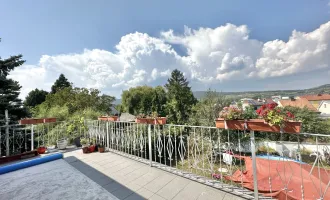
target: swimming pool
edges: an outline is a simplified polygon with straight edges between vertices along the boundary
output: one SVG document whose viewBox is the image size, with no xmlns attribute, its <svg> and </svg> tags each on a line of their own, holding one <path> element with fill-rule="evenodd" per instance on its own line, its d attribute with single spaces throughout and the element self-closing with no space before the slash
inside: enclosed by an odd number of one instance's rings
<svg viewBox="0 0 330 200">
<path fill-rule="evenodd" d="M 257 156 L 257 158 L 267 159 L 271 160 L 284 161 L 291 161 L 299 163 L 305 164 L 305 163 L 301 161 L 288 158 L 279 156 L 275 156 L 269 155 L 270 156 L 266 155 L 261 155 L 263 156 Z"/>
</svg>

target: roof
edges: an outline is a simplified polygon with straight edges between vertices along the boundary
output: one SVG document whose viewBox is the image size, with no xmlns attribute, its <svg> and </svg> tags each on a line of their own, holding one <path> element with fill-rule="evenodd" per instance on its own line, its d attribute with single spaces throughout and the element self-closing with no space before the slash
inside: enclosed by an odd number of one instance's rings
<svg viewBox="0 0 330 200">
<path fill-rule="evenodd" d="M 279 100 L 280 103 L 283 107 L 288 106 L 303 108 L 306 107 L 310 110 L 313 111 L 317 111 L 315 112 L 319 111 L 307 100 L 308 99 L 303 98 L 299 99 L 291 100 L 292 99 Z"/>
<path fill-rule="evenodd" d="M 260 101 L 252 99 L 246 99 L 243 101 L 241 102 L 244 103 L 251 105 L 258 106 L 266 104 L 275 103 L 272 99 L 264 99 Z"/>
<path fill-rule="evenodd" d="M 310 101 L 317 101 L 326 100 L 330 100 L 330 94 L 319 94 L 315 95 L 308 95 L 300 96 L 300 98 L 304 98 Z"/>
<path fill-rule="evenodd" d="M 258 100 L 252 100 L 254 99 L 250 100 L 244 100 L 243 103 L 246 103 L 250 105 L 257 106 L 265 104 L 265 103 L 257 101 Z"/>
<path fill-rule="evenodd" d="M 246 101 L 250 101 L 255 99 L 247 98 L 241 98 L 243 99 L 240 99 L 240 102 L 244 103 L 242 102 Z"/>
</svg>

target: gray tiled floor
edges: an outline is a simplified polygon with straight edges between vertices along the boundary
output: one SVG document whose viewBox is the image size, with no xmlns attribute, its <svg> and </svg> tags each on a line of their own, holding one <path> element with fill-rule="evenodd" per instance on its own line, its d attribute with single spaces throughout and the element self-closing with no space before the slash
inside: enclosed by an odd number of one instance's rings
<svg viewBox="0 0 330 200">
<path fill-rule="evenodd" d="M 113 153 L 102 153 L 82 154 L 82 150 L 77 150 L 75 151 L 64 153 L 65 160 L 74 167 L 115 196 L 120 199 L 131 200 L 147 199 L 156 200 L 186 200 L 194 199 L 198 200 L 243 199 L 239 197 L 207 186 L 166 172 L 161 170 Z"/>
</svg>

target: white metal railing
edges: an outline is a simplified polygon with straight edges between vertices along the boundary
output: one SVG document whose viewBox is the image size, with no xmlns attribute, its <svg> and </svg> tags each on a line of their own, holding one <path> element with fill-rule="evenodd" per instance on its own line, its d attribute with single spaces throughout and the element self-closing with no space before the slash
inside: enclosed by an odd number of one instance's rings
<svg viewBox="0 0 330 200">
<path fill-rule="evenodd" d="M 266 133 L 224 130 L 213 127 L 178 125 L 155 125 L 139 124 L 131 122 L 113 122 L 93 121 L 88 124 L 89 129 L 98 129 L 92 133 L 112 151 L 151 165 L 191 179 L 241 196 L 253 199 L 270 198 L 284 198 L 309 199 L 311 195 L 317 199 L 325 199 L 329 198 L 330 174 L 328 168 L 330 169 L 330 152 L 329 147 L 330 135 L 303 133 L 299 134 L 273 133 Z M 245 174 L 252 174 L 248 181 Z M 261 172 L 264 177 L 257 177 Z M 262 170 L 269 171 L 266 175 Z M 299 184 L 298 188 L 293 184 Z M 313 187 L 312 194 L 310 187 Z"/>
<path fill-rule="evenodd" d="M 79 127 L 69 133 L 70 122 L 60 122 L 36 125 L 16 125 L 0 127 L 0 155 L 4 156 L 31 150 L 41 146 L 52 146 L 57 139 L 66 138 L 84 137 L 95 140 L 96 144 L 103 144 L 112 152 L 120 154 L 150 165 L 228 192 L 252 199 L 259 199 L 263 198 L 278 199 L 286 198 L 291 199 L 329 199 L 330 173 L 330 135 L 303 133 L 297 134 L 249 132 L 218 129 L 214 127 L 179 125 L 157 125 L 139 124 L 132 122 L 85 121 L 84 127 Z"/>
<path fill-rule="evenodd" d="M 78 138 L 81 136 L 87 136 L 87 132 L 81 130 L 79 126 L 77 130 L 69 132 L 69 128 L 67 127 L 71 124 L 68 122 L 53 122 L 49 123 L 46 123 L 34 125 L 12 125 L 0 126 L 0 157 L 6 156 L 10 156 L 22 153 L 27 151 L 31 151 L 41 146 L 55 147 L 57 142 L 61 139 L 66 139 L 72 143 L 74 138 Z"/>
</svg>

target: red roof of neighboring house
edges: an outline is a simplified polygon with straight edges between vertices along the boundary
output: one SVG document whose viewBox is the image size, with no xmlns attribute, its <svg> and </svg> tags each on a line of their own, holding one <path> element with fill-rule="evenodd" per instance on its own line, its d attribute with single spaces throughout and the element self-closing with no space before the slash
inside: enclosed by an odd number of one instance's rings
<svg viewBox="0 0 330 200">
<path fill-rule="evenodd" d="M 326 100 L 330 100 L 330 94 L 319 94 L 315 95 L 308 95 L 300 96 L 300 98 L 304 98 L 310 101 L 317 101 Z"/>
<path fill-rule="evenodd" d="M 299 99 L 291 100 L 292 99 L 285 100 L 281 100 L 279 101 L 280 103 L 283 107 L 288 106 L 303 108 L 306 107 L 310 110 L 313 111 L 318 111 L 307 99 L 303 98 Z"/>
</svg>

